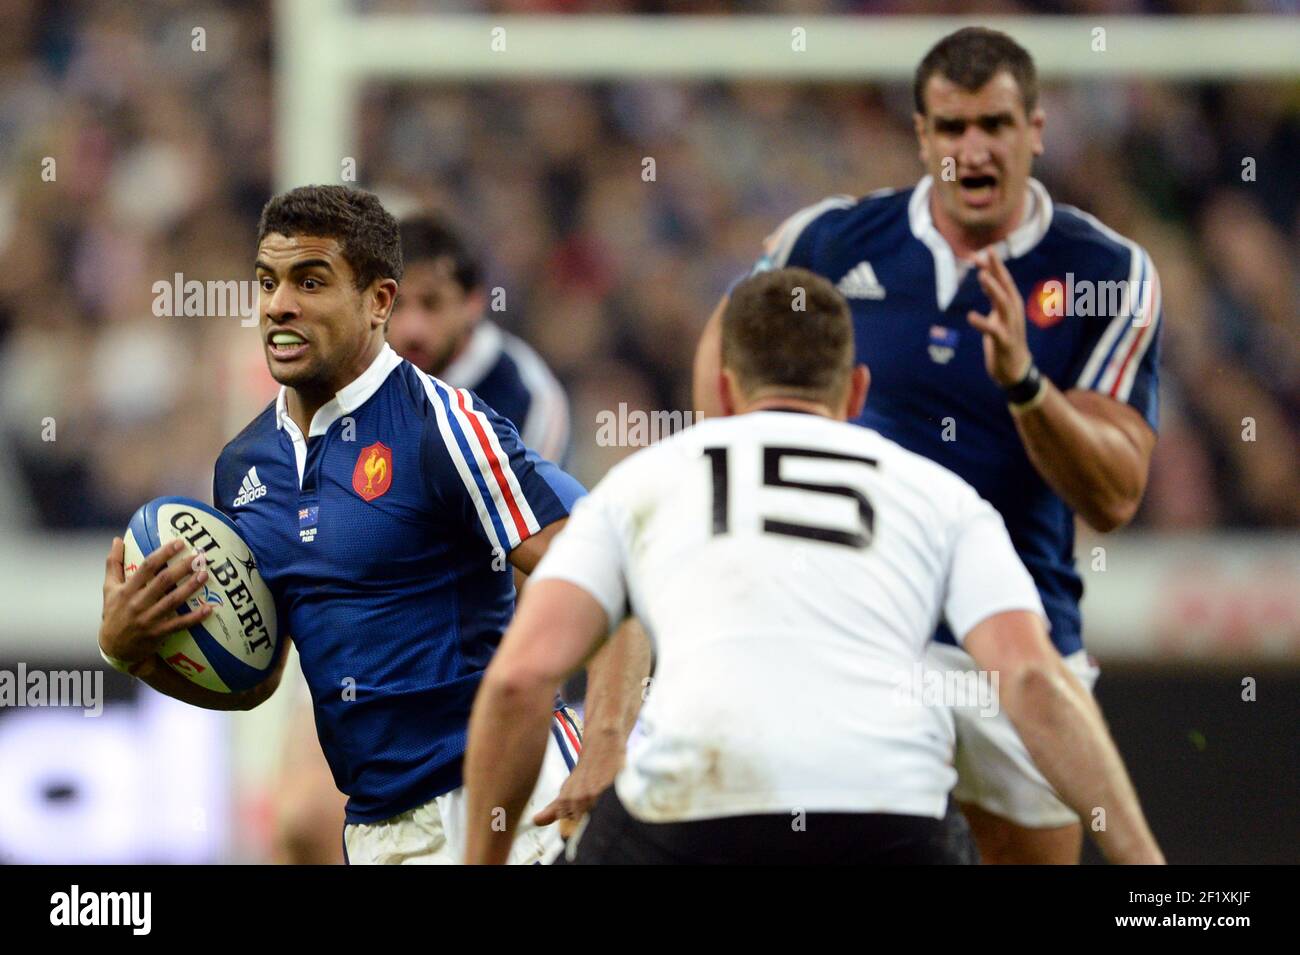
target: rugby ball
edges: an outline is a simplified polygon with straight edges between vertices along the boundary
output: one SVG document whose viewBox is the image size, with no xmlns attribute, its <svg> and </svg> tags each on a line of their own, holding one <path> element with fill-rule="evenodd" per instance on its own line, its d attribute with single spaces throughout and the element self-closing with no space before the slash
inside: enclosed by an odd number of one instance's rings
<svg viewBox="0 0 1300 955">
<path fill-rule="evenodd" d="M 160 497 L 137 509 L 125 533 L 125 574 L 129 578 L 152 551 L 181 537 L 191 546 L 172 560 L 189 562 L 209 571 L 207 583 L 176 611 L 179 616 L 209 604 L 215 609 L 200 625 L 171 634 L 158 652 L 167 664 L 194 683 L 215 692 L 239 692 L 256 686 L 268 675 L 277 656 L 279 641 L 275 603 L 251 552 L 231 520 L 207 504 L 183 497 Z M 201 564 L 192 552 L 202 554 Z"/>
</svg>

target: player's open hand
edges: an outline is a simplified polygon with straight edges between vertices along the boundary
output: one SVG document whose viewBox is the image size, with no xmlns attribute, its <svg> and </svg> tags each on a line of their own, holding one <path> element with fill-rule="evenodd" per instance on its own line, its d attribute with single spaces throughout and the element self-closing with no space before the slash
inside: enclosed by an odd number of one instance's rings
<svg viewBox="0 0 1300 955">
<path fill-rule="evenodd" d="M 1000 387 L 1008 387 L 1022 380 L 1029 369 L 1032 359 L 1027 345 L 1024 302 L 1006 266 L 992 249 L 986 249 L 976 254 L 975 261 L 979 267 L 978 278 L 980 285 L 992 304 L 991 312 L 985 316 L 973 310 L 968 313 L 968 322 L 982 333 L 986 368 L 989 374 Z"/>
<path fill-rule="evenodd" d="M 548 825 L 558 820 L 562 837 L 568 838 L 601 793 L 612 784 L 623 764 L 625 751 L 623 745 L 602 745 L 589 737 L 584 743 L 580 758 L 554 800 L 534 816 L 534 824 L 539 826 Z"/>
<path fill-rule="evenodd" d="M 186 546 L 184 540 L 176 540 L 160 547 L 146 558 L 128 580 L 124 567 L 125 544 L 121 538 L 115 537 L 107 557 L 103 597 L 103 611 L 99 637 L 100 648 L 110 656 L 129 663 L 142 662 L 156 653 L 164 639 L 172 633 L 200 623 L 212 612 L 209 605 L 180 616 L 176 611 L 208 580 L 208 572 L 184 560 L 168 565 Z"/>
</svg>

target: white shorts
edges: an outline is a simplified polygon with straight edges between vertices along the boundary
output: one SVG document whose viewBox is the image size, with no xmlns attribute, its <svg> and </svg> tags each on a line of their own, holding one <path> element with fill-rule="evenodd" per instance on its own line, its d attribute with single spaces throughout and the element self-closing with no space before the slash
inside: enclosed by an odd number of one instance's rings
<svg viewBox="0 0 1300 955">
<path fill-rule="evenodd" d="M 978 704 L 950 707 L 955 722 L 956 744 L 954 763 L 959 778 L 952 795 L 959 802 L 972 804 L 1025 828 L 1055 828 L 1078 822 L 1078 817 L 1060 798 L 1035 765 L 1005 712 L 999 708 L 995 716 L 983 715 Z M 971 671 L 979 669 L 972 657 L 959 647 L 931 642 L 926 652 L 926 666 L 933 669 Z M 1065 663 L 1091 694 L 1100 670 L 1083 649 L 1063 658 Z"/>
<path fill-rule="evenodd" d="M 347 824 L 344 828 L 344 845 L 349 864 L 462 864 L 466 849 L 466 791 L 462 786 L 413 809 L 378 823 Z M 524 810 L 508 859 L 509 864 L 529 864 L 552 861 L 563 848 L 558 823 L 539 828 L 532 823 L 532 816 L 552 801 L 559 792 L 579 754 L 581 723 L 572 710 L 565 710 L 573 722 L 567 721 L 557 713 L 551 720 L 551 732 L 536 786 Z"/>
</svg>

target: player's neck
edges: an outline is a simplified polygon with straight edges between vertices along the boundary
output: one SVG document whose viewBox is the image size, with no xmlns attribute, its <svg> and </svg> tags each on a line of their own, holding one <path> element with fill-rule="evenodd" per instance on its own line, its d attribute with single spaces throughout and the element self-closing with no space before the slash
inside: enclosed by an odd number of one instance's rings
<svg viewBox="0 0 1300 955">
<path fill-rule="evenodd" d="M 821 403 L 790 397 L 772 396 L 759 399 L 742 407 L 737 409 L 736 414 L 743 414 L 759 411 L 789 411 L 806 413 L 829 418 L 834 417 L 829 406 Z"/>
<path fill-rule="evenodd" d="M 932 189 L 929 200 L 932 220 L 941 237 L 947 242 L 958 260 L 972 260 L 976 253 L 1007 238 L 1022 224 L 1029 206 L 1029 190 L 1027 185 L 1020 199 L 1016 213 L 999 226 L 985 230 L 972 230 L 963 227 L 947 215 Z"/>
<path fill-rule="evenodd" d="M 336 395 L 368 370 L 385 344 L 383 337 L 378 337 L 369 342 L 359 357 L 339 379 L 327 385 L 287 387 L 286 411 L 304 436 L 309 436 L 311 422 L 318 411 L 332 400 Z"/>
<path fill-rule="evenodd" d="M 332 399 L 333 393 L 327 396 L 320 392 L 311 389 L 288 387 L 286 398 L 286 411 L 291 420 L 296 424 L 302 436 L 308 436 L 310 429 L 310 423 L 318 410 Z"/>
</svg>

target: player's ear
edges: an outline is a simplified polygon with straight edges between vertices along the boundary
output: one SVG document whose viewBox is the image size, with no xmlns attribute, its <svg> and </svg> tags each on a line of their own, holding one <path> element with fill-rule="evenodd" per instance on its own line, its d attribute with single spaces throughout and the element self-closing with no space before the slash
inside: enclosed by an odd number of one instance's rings
<svg viewBox="0 0 1300 955">
<path fill-rule="evenodd" d="M 859 417 L 864 409 L 870 382 L 869 370 L 865 364 L 857 364 L 853 370 L 851 376 L 846 405 L 846 420 L 853 420 Z"/>
<path fill-rule="evenodd" d="M 928 165 L 928 145 L 926 135 L 926 118 L 923 114 L 914 112 L 914 128 L 918 143 L 918 151 L 922 163 Z"/>
<path fill-rule="evenodd" d="M 697 416 L 703 418 L 720 416 L 721 412 L 719 405 L 720 384 L 718 375 L 721 365 L 721 332 L 722 316 L 728 299 L 724 296 L 708 319 L 696 349 L 692 367 L 692 400 Z"/>
<path fill-rule="evenodd" d="M 374 281 L 371 286 L 371 300 L 370 319 L 372 327 L 378 327 L 385 324 L 391 314 L 397 293 L 398 285 L 397 281 L 391 278 L 381 278 Z"/>
<path fill-rule="evenodd" d="M 1032 154 L 1036 156 L 1042 155 L 1044 151 L 1043 136 L 1042 136 L 1045 123 L 1045 113 L 1041 107 L 1036 107 L 1030 115 L 1029 120 Z"/>
<path fill-rule="evenodd" d="M 722 369 L 718 377 L 718 393 L 722 416 L 730 416 L 737 413 L 737 409 L 743 406 L 743 395 L 732 372 L 727 369 Z"/>
<path fill-rule="evenodd" d="M 487 298 L 484 290 L 482 286 L 478 286 L 465 293 L 465 307 L 468 313 L 472 314 L 476 319 L 485 313 L 487 305 Z"/>
</svg>

